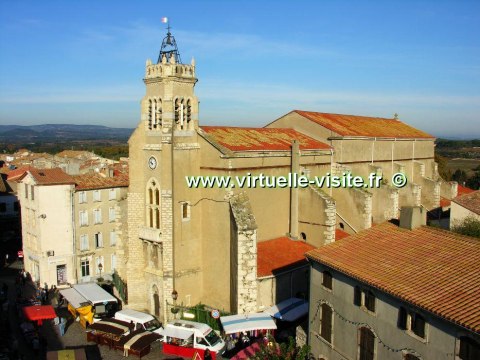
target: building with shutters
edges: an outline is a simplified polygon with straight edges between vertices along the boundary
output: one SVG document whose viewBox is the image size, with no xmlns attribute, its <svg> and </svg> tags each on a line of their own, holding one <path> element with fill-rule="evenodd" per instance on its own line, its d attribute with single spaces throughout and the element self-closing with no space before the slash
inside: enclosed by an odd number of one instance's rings
<svg viewBox="0 0 480 360">
<path fill-rule="evenodd" d="M 399 223 L 385 222 L 334 243 L 308 252 L 307 256 L 311 264 L 309 325 L 308 342 L 316 359 L 334 360 L 339 359 L 384 360 L 395 359 L 422 360 L 433 359 L 453 359 L 472 360 L 480 358 L 480 298 L 477 293 L 480 286 L 480 243 L 478 239 L 423 225 L 425 213 L 421 208 L 403 208 Z"/>
</svg>

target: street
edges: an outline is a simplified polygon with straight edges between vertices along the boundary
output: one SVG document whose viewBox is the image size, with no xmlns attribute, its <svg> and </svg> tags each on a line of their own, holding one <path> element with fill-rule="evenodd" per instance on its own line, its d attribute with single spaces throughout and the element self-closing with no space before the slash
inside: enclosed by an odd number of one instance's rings
<svg viewBox="0 0 480 360">
<path fill-rule="evenodd" d="M 8 288 L 8 307 L 2 308 L 2 329 L 3 345 L 0 349 L 0 360 L 5 359 L 15 359 L 33 360 L 46 358 L 46 351 L 52 351 L 66 349 L 76 349 L 81 348 L 85 349 L 88 360 L 106 359 L 104 360 L 124 359 L 123 352 L 118 350 L 109 349 L 108 346 L 100 345 L 91 342 L 87 342 L 85 331 L 77 321 L 74 321 L 68 312 L 66 306 L 55 309 L 57 316 L 68 318 L 65 335 L 61 337 L 58 330 L 53 324 L 53 320 L 46 320 L 38 328 L 39 338 L 41 339 L 39 350 L 35 351 L 30 343 L 26 341 L 21 332 L 19 319 L 15 304 L 17 296 L 17 285 L 21 289 L 22 297 L 28 298 L 35 295 L 36 291 L 35 286 L 32 282 L 27 282 L 25 286 L 15 283 L 23 264 L 20 260 L 0 269 L 0 284 L 7 284 Z M 182 359 L 181 357 L 162 354 L 162 347 L 160 342 L 155 342 L 152 346 L 150 353 L 141 358 L 147 360 L 152 359 Z"/>
</svg>

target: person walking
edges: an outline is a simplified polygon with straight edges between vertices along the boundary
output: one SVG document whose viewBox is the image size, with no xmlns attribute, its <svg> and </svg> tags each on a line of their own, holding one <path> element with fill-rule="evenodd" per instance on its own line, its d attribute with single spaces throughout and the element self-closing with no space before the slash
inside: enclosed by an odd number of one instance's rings
<svg viewBox="0 0 480 360">
<path fill-rule="evenodd" d="M 209 349 L 206 349 L 204 353 L 204 355 L 203 359 L 206 360 L 212 360 L 212 356 Z"/>
</svg>

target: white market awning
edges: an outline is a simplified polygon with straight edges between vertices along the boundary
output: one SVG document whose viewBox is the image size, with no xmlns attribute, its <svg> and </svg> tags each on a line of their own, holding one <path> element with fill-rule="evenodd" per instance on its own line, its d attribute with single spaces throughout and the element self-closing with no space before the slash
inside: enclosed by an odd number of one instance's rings
<svg viewBox="0 0 480 360">
<path fill-rule="evenodd" d="M 60 292 L 71 305 L 76 309 L 90 304 L 90 302 L 73 288 L 66 288 L 68 289 L 64 289 L 60 290 Z"/>
<path fill-rule="evenodd" d="M 185 340 L 192 336 L 194 332 L 189 330 L 177 328 L 175 327 L 169 327 L 168 325 L 160 331 L 160 334 L 166 337 L 170 337 Z"/>
<path fill-rule="evenodd" d="M 271 316 L 265 313 L 256 313 L 250 314 L 235 315 L 220 317 L 221 322 L 224 330 L 226 334 L 239 333 L 239 332 L 257 330 L 262 330 L 277 329 L 276 323 L 272 320 Z"/>
<path fill-rule="evenodd" d="M 290 298 L 279 303 L 265 310 L 266 313 L 280 320 L 292 322 L 307 314 L 309 307 L 308 301 L 302 299 L 296 298 Z"/>
</svg>

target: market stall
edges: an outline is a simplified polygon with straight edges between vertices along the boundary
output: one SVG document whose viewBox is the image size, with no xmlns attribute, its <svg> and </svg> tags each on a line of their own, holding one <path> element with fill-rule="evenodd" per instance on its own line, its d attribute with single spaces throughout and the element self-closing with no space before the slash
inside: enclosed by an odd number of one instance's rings
<svg viewBox="0 0 480 360">
<path fill-rule="evenodd" d="M 112 318 L 108 318 L 92 324 L 91 324 L 87 331 L 87 341 L 91 341 L 95 342 L 100 345 L 107 345 L 111 348 L 116 346 L 117 342 L 120 340 L 123 335 L 127 335 L 133 329 L 132 325 L 126 322 Z"/>
<path fill-rule="evenodd" d="M 224 330 L 225 334 L 239 334 L 245 332 L 250 332 L 253 336 L 257 332 L 269 331 L 277 329 L 276 323 L 272 320 L 271 316 L 266 313 L 255 313 L 251 314 L 244 314 L 219 317 Z"/>
<path fill-rule="evenodd" d="M 43 320 L 47 320 L 56 318 L 57 316 L 54 309 L 51 305 L 36 305 L 32 306 L 27 306 L 22 309 L 26 320 L 31 321 L 36 321 L 38 326 L 42 325 Z"/>
<path fill-rule="evenodd" d="M 279 303 L 265 310 L 265 314 L 266 313 L 275 318 L 284 321 L 293 322 L 304 316 L 308 315 L 308 310 L 309 304 L 307 300 L 296 298 L 290 298 Z"/>
<path fill-rule="evenodd" d="M 137 329 L 139 330 L 132 331 L 127 335 L 121 336 L 119 340 L 115 344 L 115 349 L 121 350 L 124 352 L 124 356 L 133 355 L 137 356 L 141 358 L 149 353 L 151 349 L 151 345 L 153 342 L 162 338 L 162 336 L 158 334 L 141 329 Z"/>
</svg>

